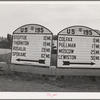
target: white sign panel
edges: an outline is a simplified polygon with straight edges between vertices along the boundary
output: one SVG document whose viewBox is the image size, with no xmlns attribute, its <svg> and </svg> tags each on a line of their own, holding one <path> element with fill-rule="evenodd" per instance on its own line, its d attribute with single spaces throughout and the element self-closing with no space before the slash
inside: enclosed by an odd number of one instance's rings
<svg viewBox="0 0 100 100">
<path fill-rule="evenodd" d="M 41 66 L 50 66 L 51 62 L 51 54 L 52 38 L 52 34 L 49 30 L 44 27 L 39 25 L 34 25 L 34 24 L 32 25 L 26 25 L 19 28 L 13 33 L 13 39 L 12 54 L 11 63 L 16 64 L 34 65 Z"/>
<path fill-rule="evenodd" d="M 61 31 L 58 35 L 58 49 L 57 53 L 58 51 L 57 58 L 57 67 L 66 68 L 95 68 L 100 68 L 100 35 L 95 31 L 94 30 L 87 27 L 79 26 L 75 26 L 67 28 L 65 30 Z"/>
</svg>

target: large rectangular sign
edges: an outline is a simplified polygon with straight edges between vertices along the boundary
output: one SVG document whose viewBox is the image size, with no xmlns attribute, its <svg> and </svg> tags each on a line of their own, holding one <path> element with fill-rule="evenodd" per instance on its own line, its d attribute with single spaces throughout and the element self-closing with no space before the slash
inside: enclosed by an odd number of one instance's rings
<svg viewBox="0 0 100 100">
<path fill-rule="evenodd" d="M 72 28 L 74 33 L 75 34 L 67 34 L 67 31 L 65 35 L 65 31 L 61 35 L 61 32 L 58 36 L 58 48 L 57 53 L 58 51 L 57 58 L 57 67 L 66 68 L 64 67 L 69 68 L 67 67 L 72 68 L 100 68 L 100 36 L 96 34 L 94 33 L 96 32 L 91 31 L 91 34 L 87 35 L 89 34 L 86 34 L 82 31 L 78 31 L 78 27 L 74 27 L 76 28 Z M 86 30 L 85 28 L 82 28 L 82 30 Z M 88 33 L 89 33 L 90 30 L 87 30 Z"/>
<path fill-rule="evenodd" d="M 28 25 L 24 26 L 16 30 L 13 34 L 13 38 L 12 53 L 11 63 L 16 64 L 32 65 L 41 66 L 50 66 L 51 64 L 51 54 L 52 40 L 52 36 L 51 32 L 50 34 L 48 30 L 41 26 L 33 25 Z M 36 30 L 36 33 L 34 33 L 37 28 L 38 29 L 38 33 Z M 40 32 L 41 30 L 39 29 L 42 29 L 42 32 Z M 24 30 L 27 29 L 27 31 Z M 23 28 L 23 32 L 22 30 Z M 45 30 L 47 31 L 44 31 Z M 45 33 L 46 32 L 48 33 Z"/>
</svg>

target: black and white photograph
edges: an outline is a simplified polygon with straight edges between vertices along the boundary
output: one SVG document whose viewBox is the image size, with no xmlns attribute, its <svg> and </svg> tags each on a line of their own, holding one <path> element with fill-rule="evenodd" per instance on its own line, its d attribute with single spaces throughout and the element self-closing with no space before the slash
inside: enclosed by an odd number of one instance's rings
<svg viewBox="0 0 100 100">
<path fill-rule="evenodd" d="M 0 92 L 3 93 L 7 92 L 11 93 L 16 93 L 16 99 L 20 92 L 25 93 L 27 97 L 27 93 L 33 95 L 36 93 L 37 98 L 40 93 L 39 99 L 45 96 L 48 98 L 53 98 L 60 97 L 64 98 L 72 93 L 76 93 L 78 97 L 81 97 L 81 93 L 95 93 L 99 94 L 100 90 L 100 2 L 98 1 L 37 1 L 39 2 L 33 1 L 4 1 L 6 2 L 0 1 Z M 91 94 L 90 99 L 96 97 Z M 64 96 L 67 92 L 68 94 Z M 71 98 L 74 99 L 74 96 Z"/>
</svg>

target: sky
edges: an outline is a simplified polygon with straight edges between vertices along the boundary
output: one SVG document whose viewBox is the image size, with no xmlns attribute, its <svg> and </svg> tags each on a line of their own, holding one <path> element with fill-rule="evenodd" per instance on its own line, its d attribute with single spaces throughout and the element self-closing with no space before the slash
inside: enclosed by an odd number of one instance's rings
<svg viewBox="0 0 100 100">
<path fill-rule="evenodd" d="M 100 30 L 100 3 L 99 1 L 94 2 L 90 1 L 86 2 L 86 1 L 84 2 L 80 1 L 80 2 L 75 1 L 67 2 L 69 1 L 61 2 L 56 2 L 58 1 L 52 2 L 42 2 L 44 1 L 38 2 L 24 2 L 12 2 L 8 1 L 10 2 L 0 2 L 0 36 L 6 37 L 8 33 L 9 34 L 13 34 L 14 31 L 19 27 L 26 24 L 39 24 L 44 26 L 50 30 L 54 35 L 56 35 L 62 30 L 65 28 L 70 27 L 68 26 L 81 25 L 86 26 L 91 28 Z"/>
</svg>

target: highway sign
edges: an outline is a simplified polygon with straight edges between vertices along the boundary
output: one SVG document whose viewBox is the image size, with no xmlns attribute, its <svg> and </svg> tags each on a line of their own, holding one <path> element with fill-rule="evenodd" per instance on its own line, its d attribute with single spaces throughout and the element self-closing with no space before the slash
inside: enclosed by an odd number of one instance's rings
<svg viewBox="0 0 100 100">
<path fill-rule="evenodd" d="M 51 55 L 52 39 L 52 35 L 51 31 L 50 31 L 46 28 L 43 26 L 35 24 L 27 24 L 29 25 L 25 25 L 21 27 L 14 31 L 13 35 L 13 39 L 12 52 L 11 63 L 16 64 L 34 65 L 37 66 L 50 66 L 51 62 Z"/>
<path fill-rule="evenodd" d="M 57 54 L 57 67 L 60 68 L 100 68 L 100 34 L 98 33 L 94 30 L 90 28 L 83 26 L 71 26 L 73 27 L 69 27 L 65 29 L 58 33 L 58 43 L 57 47 L 58 45 Z"/>
</svg>

